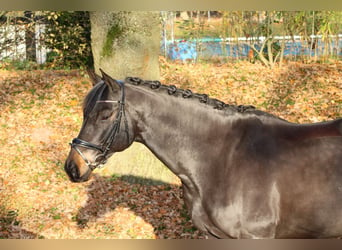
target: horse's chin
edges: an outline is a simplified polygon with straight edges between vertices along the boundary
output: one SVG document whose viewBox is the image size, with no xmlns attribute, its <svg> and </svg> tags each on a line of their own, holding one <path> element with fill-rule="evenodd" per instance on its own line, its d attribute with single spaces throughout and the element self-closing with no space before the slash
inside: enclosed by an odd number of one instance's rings
<svg viewBox="0 0 342 250">
<path fill-rule="evenodd" d="M 91 172 L 92 172 L 89 168 L 89 171 L 88 171 L 84 174 L 78 178 L 74 180 L 70 180 L 73 182 L 79 183 L 84 182 L 90 181 L 89 180 L 91 176 Z"/>
</svg>

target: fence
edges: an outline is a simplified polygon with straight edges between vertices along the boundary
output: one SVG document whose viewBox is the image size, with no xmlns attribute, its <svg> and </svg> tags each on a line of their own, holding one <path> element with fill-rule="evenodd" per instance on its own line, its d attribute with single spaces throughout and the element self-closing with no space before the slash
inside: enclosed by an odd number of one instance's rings
<svg viewBox="0 0 342 250">
<path fill-rule="evenodd" d="M 181 61 L 202 59 L 207 60 L 215 58 L 223 58 L 235 60 L 238 59 L 249 59 L 251 49 L 251 43 L 256 49 L 260 50 L 262 45 L 266 38 L 265 37 L 249 38 L 241 37 L 239 38 L 228 38 L 224 39 L 216 38 L 208 38 L 192 40 L 185 40 L 179 39 L 172 41 L 167 41 L 162 44 L 162 53 L 172 60 L 181 60 Z M 317 57 L 327 55 L 341 57 L 342 55 L 342 34 L 339 35 L 329 37 L 329 42 L 323 41 L 323 36 L 311 36 L 309 41 L 305 41 L 302 37 L 298 36 L 291 37 L 287 36 L 283 37 L 279 36 L 274 37 L 274 40 L 279 48 L 284 41 L 284 57 L 295 59 L 302 56 Z"/>
<path fill-rule="evenodd" d="M 224 58 L 228 60 L 233 60 L 240 59 L 244 60 L 249 58 L 252 43 L 256 49 L 260 49 L 262 43 L 266 37 L 249 38 L 241 37 L 239 38 L 205 38 L 193 40 L 186 40 L 178 39 L 173 41 L 161 40 L 161 53 L 165 55 L 172 60 L 181 60 L 181 61 L 202 59 L 209 60 L 216 58 Z M 324 42 L 322 36 L 311 36 L 311 41 L 305 41 L 301 36 L 287 37 L 273 37 L 278 44 L 284 42 L 284 57 L 295 59 L 302 56 L 317 57 L 324 55 L 342 57 L 342 34 L 329 37 L 329 42 Z M 6 25 L 0 27 L 0 60 L 24 60 L 27 58 L 26 54 L 27 50 L 25 37 L 26 33 L 24 25 Z M 46 63 L 48 50 L 44 45 L 43 36 L 46 29 L 46 25 L 37 23 L 35 26 L 35 54 L 37 63 L 41 64 Z M 315 46 L 309 43 L 315 41 Z"/>
</svg>

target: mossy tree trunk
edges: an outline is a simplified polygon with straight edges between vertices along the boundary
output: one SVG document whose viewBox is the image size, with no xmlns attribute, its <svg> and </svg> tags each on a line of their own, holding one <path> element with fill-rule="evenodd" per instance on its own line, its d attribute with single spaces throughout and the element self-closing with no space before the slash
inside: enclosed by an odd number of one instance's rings
<svg viewBox="0 0 342 250">
<path fill-rule="evenodd" d="M 116 79 L 123 79 L 128 76 L 134 76 L 149 80 L 158 80 L 160 76 L 159 71 L 158 59 L 160 47 L 160 35 L 159 12 L 146 12 L 142 11 L 130 12 L 125 12 L 120 11 L 116 12 L 94 12 L 90 13 L 91 27 L 92 50 L 94 58 L 94 66 L 97 73 L 100 68 Z"/>
<path fill-rule="evenodd" d="M 116 79 L 123 79 L 129 76 L 139 77 L 146 80 L 159 80 L 160 76 L 158 60 L 160 48 L 160 21 L 159 12 L 145 12 L 141 11 L 133 12 L 118 12 L 90 12 L 92 49 L 94 60 L 94 67 L 96 72 L 99 73 L 99 67 Z M 178 182 L 177 177 L 170 172 L 146 147 L 135 142 L 131 147 L 123 152 L 114 154 L 108 162 L 106 168 L 98 172 L 103 175 L 120 175 L 126 177 L 128 181 L 153 184 L 163 182 L 170 183 L 174 183 Z"/>
</svg>

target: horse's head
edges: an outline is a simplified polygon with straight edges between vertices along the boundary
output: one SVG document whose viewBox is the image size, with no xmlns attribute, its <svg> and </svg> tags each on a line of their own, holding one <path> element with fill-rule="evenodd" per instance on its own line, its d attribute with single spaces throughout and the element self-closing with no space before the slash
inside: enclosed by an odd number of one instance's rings
<svg viewBox="0 0 342 250">
<path fill-rule="evenodd" d="M 109 157 L 115 152 L 121 151 L 127 148 L 133 141 L 133 133 L 130 118 L 126 115 L 125 98 L 125 86 L 123 82 L 114 80 L 102 71 L 102 78 L 94 73 L 89 72 L 90 77 L 95 85 L 85 98 L 83 109 L 83 123 L 80 131 L 78 137 L 73 139 L 71 143 L 71 149 L 64 167 L 71 181 L 76 182 L 82 182 L 88 180 L 92 171 L 96 168 L 104 164 Z"/>
</svg>

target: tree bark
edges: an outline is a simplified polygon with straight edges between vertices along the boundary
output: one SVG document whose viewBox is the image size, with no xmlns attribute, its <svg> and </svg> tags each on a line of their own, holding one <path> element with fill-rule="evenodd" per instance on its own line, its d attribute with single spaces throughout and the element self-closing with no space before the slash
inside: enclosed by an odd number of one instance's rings
<svg viewBox="0 0 342 250">
<path fill-rule="evenodd" d="M 35 32 L 34 15 L 32 11 L 25 11 L 24 14 L 27 19 L 27 26 L 25 32 L 26 53 L 26 59 L 29 61 L 36 61 L 36 49 Z"/>
<path fill-rule="evenodd" d="M 115 79 L 124 79 L 129 76 L 139 77 L 145 80 L 159 80 L 160 76 L 158 59 L 160 50 L 160 21 L 159 12 L 148 12 L 139 11 L 135 12 L 90 12 L 91 28 L 91 39 L 95 70 L 98 74 L 100 68 Z M 119 175 L 124 176 L 126 180 L 133 182 L 153 184 L 160 183 L 178 183 L 178 178 L 168 169 L 145 147 L 142 144 L 134 143 L 131 147 L 122 152 L 114 154 L 109 160 L 106 167 L 101 173 L 105 175 Z"/>
<path fill-rule="evenodd" d="M 117 11 L 119 12 L 91 12 L 90 16 L 91 24 L 91 31 L 92 49 L 94 60 L 95 71 L 99 73 L 99 68 L 101 68 L 115 79 L 123 79 L 129 76 L 139 77 L 148 80 L 159 80 L 160 76 L 158 61 L 160 46 L 160 37 L 159 12 L 146 12 L 142 11 L 128 12 Z"/>
</svg>

